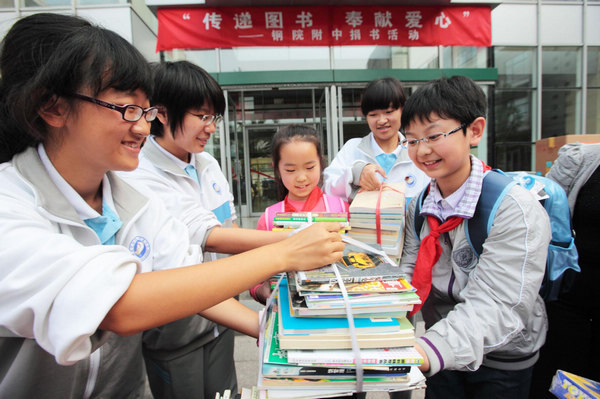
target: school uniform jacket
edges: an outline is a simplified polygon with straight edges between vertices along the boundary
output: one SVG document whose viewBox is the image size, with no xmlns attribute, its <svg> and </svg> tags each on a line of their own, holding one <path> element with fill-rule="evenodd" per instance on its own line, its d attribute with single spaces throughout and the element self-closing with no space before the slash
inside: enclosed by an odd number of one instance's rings
<svg viewBox="0 0 600 399">
<path fill-rule="evenodd" d="M 128 288 L 135 274 L 182 265 L 198 263 L 201 258 L 201 246 L 190 244 L 186 227 L 171 217 L 160 201 L 141 194 L 112 173 L 107 174 L 111 187 L 115 209 L 124 224 L 116 235 L 116 245 L 101 245 L 98 235 L 82 221 L 73 207 L 53 183 L 34 148 L 30 148 L 0 166 L 0 234 L 3 243 L 0 247 L 0 390 L 1 398 L 85 398 L 89 397 L 120 398 L 142 396 L 144 387 L 143 363 L 140 351 L 141 334 L 125 338 L 97 328 L 107 313 Z"/>
<path fill-rule="evenodd" d="M 426 350 L 432 368 L 426 375 L 432 375 L 443 369 L 460 370 L 477 370 L 481 365 L 504 370 L 519 370 L 532 366 L 538 358 L 538 351 L 545 341 L 547 322 L 544 303 L 538 293 L 544 273 L 548 246 L 551 237 L 549 219 L 541 204 L 525 188 L 515 185 L 502 200 L 479 259 L 469 245 L 464 222 L 455 229 L 442 235 L 439 240 L 443 251 L 432 272 L 432 289 L 421 311 L 426 325 L 426 333 L 416 341 Z M 408 206 L 405 241 L 400 267 L 411 279 L 420 243 L 414 232 L 413 223 L 416 201 Z M 424 238 L 429 232 L 429 226 L 425 221 L 419 237 Z"/>
<path fill-rule="evenodd" d="M 328 194 L 340 197 L 347 201 L 351 202 L 359 188 L 360 176 L 364 167 L 367 163 L 378 164 L 372 149 L 371 140 L 372 132 L 362 138 L 354 138 L 347 141 L 327 168 L 323 171 L 323 191 Z M 389 183 L 406 182 L 406 194 L 407 200 L 418 195 L 430 180 L 427 175 L 415 166 L 409 158 L 406 150 L 402 149 L 395 163 L 387 174 Z M 404 138 L 399 132 L 399 141 Z"/>
<path fill-rule="evenodd" d="M 204 247 L 207 238 L 213 227 L 221 225 L 215 214 L 222 218 L 224 226 L 231 226 L 235 215 L 233 200 L 227 181 L 215 159 L 206 153 L 195 154 L 196 168 L 200 183 L 200 189 L 197 181 L 192 178 L 160 149 L 154 140 L 147 140 L 141 152 L 139 166 L 135 171 L 118 174 L 133 185 L 141 185 L 150 190 L 164 202 L 169 212 L 188 227 L 191 242 L 197 243 Z M 144 350 L 152 350 L 152 357 L 169 360 L 196 349 L 210 342 L 220 335 L 226 328 L 197 315 L 193 316 L 144 332 Z M 205 261 L 214 260 L 213 254 L 204 253 Z"/>
</svg>

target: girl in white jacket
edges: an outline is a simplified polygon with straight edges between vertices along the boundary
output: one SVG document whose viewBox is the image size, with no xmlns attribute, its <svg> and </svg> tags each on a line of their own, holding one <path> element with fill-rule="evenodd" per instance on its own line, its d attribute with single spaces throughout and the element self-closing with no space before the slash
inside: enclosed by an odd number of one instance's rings
<svg viewBox="0 0 600 399">
<path fill-rule="evenodd" d="M 340 259 L 343 247 L 336 224 L 322 224 L 282 241 L 235 256 L 199 265 L 200 246 L 191 244 L 186 227 L 168 214 L 160 202 L 126 184 L 111 171 L 137 168 L 139 151 L 149 132 L 149 124 L 156 116 L 156 109 L 148 105 L 152 85 L 149 67 L 139 52 L 119 35 L 74 17 L 52 14 L 34 14 L 15 23 L 3 40 L 0 58 L 0 140 L 2 151 L 0 169 L 0 260 L 0 397 L 37 398 L 141 397 L 144 388 L 140 332 L 196 313 L 254 336 L 258 336 L 258 316 L 230 297 L 283 270 L 312 268 Z"/>
<path fill-rule="evenodd" d="M 359 189 L 370 190 L 378 190 L 383 181 L 394 183 L 405 181 L 407 186 L 406 196 L 408 201 L 414 196 L 418 195 L 429 182 L 427 175 L 417 168 L 409 158 L 405 149 L 400 146 L 400 142 L 403 138 L 399 131 L 402 108 L 407 100 L 401 84 L 398 80 L 392 77 L 387 77 L 372 81 L 366 86 L 361 98 L 361 110 L 372 132 L 362 138 L 355 138 L 347 141 L 330 164 L 324 171 L 323 176 L 324 181 L 323 186 L 325 193 L 337 196 L 351 202 Z"/>
</svg>

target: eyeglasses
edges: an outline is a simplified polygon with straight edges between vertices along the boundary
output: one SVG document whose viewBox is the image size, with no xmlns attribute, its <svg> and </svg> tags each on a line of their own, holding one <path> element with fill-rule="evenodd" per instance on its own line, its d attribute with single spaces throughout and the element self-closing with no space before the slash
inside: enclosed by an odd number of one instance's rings
<svg viewBox="0 0 600 399">
<path fill-rule="evenodd" d="M 96 104 L 116 111 L 121 113 L 123 120 L 131 122 L 136 122 L 145 115 L 145 120 L 149 122 L 153 121 L 156 117 L 158 113 L 158 109 L 156 107 L 152 107 L 144 109 L 140 106 L 132 104 L 118 105 L 94 98 L 78 93 L 71 95 L 76 98 Z"/>
<path fill-rule="evenodd" d="M 442 141 L 442 139 L 461 130 L 466 128 L 469 125 L 466 123 L 464 123 L 459 126 L 446 133 L 434 133 L 426 136 L 420 139 L 402 139 L 401 144 L 404 148 L 411 149 L 416 149 L 420 141 L 431 145 L 436 144 Z"/>
<path fill-rule="evenodd" d="M 217 125 L 223 120 L 223 116 L 219 114 L 214 115 L 210 114 L 198 114 L 190 112 L 188 112 L 188 113 L 201 119 L 201 120 L 204 124 L 209 125 L 214 122 L 216 126 Z"/>
</svg>

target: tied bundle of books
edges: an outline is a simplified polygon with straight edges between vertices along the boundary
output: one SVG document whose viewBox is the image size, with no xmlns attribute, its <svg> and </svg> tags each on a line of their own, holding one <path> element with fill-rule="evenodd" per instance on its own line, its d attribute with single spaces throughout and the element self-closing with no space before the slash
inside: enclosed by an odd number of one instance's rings
<svg viewBox="0 0 600 399">
<path fill-rule="evenodd" d="M 351 228 L 349 235 L 358 240 L 370 245 L 379 244 L 389 256 L 400 257 L 402 250 L 404 238 L 405 214 L 405 193 L 406 185 L 403 181 L 399 183 L 383 183 L 380 191 L 360 191 L 355 197 L 349 207 Z"/>
<path fill-rule="evenodd" d="M 312 223 L 321 222 L 339 222 L 341 225 L 340 233 L 345 233 L 350 229 L 350 225 L 348 221 L 348 217 L 346 213 L 316 212 L 277 212 L 273 219 L 273 231 L 291 231 L 305 226 Z"/>
<path fill-rule="evenodd" d="M 422 388 L 425 380 L 417 367 L 424 360 L 414 348 L 415 338 L 413 327 L 405 315 L 419 300 L 414 289 L 403 277 L 383 252 L 346 237 L 345 262 L 311 271 L 288 273 L 279 286 L 277 304 L 268 314 L 262 337 L 264 337 L 261 370 L 258 385 L 269 397 L 310 398 L 349 394 L 357 391 L 357 374 L 364 391 L 389 391 Z M 350 325 L 338 281 L 332 268 L 337 266 L 343 280 L 353 317 L 353 329 Z M 316 304 L 312 302 L 311 296 L 316 296 Z M 302 301 L 300 308 L 297 301 Z"/>
</svg>

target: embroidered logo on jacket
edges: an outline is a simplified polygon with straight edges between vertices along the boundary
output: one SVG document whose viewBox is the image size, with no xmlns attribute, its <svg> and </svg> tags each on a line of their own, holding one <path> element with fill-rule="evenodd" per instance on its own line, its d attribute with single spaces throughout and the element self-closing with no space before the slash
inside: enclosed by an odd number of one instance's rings
<svg viewBox="0 0 600 399">
<path fill-rule="evenodd" d="M 405 180 L 407 187 L 411 187 L 415 185 L 416 181 L 416 177 L 412 174 L 408 174 L 405 178 Z"/>
<path fill-rule="evenodd" d="M 139 236 L 135 236 L 131 241 L 129 245 L 129 250 L 132 255 L 137 256 L 141 261 L 145 260 L 149 256 L 150 252 L 150 244 L 146 238 Z"/>
<path fill-rule="evenodd" d="M 474 268 L 476 264 L 476 257 L 472 249 L 469 245 L 463 247 L 453 251 L 452 256 L 454 263 L 460 268 L 468 272 Z"/>
<path fill-rule="evenodd" d="M 215 192 L 220 195 L 221 193 L 221 189 L 219 185 L 218 186 L 217 182 L 213 181 L 212 183 L 212 187 Z"/>
</svg>

